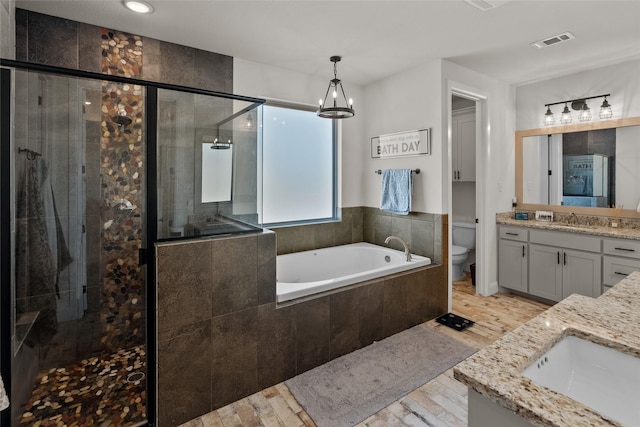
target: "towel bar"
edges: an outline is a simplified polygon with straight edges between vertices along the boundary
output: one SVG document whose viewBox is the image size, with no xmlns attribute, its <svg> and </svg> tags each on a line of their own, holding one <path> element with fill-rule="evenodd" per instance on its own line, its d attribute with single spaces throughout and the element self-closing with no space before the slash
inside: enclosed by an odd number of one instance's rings
<svg viewBox="0 0 640 427">
<path fill-rule="evenodd" d="M 420 174 L 420 169 L 418 168 L 414 170 L 411 171 L 417 174 Z M 378 169 L 379 170 L 375 170 L 374 173 L 381 175 L 382 174 L 382 170 Z"/>
</svg>

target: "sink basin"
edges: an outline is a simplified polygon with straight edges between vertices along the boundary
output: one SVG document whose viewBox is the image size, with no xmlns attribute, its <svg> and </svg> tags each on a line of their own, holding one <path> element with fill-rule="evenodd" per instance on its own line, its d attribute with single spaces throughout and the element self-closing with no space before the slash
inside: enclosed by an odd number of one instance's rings
<svg viewBox="0 0 640 427">
<path fill-rule="evenodd" d="M 542 356 L 524 370 L 522 374 L 539 386 L 543 386 L 577 401 L 606 417 L 627 426 L 640 426 L 640 359 L 632 356 L 572 335 L 567 335 Z"/>
</svg>

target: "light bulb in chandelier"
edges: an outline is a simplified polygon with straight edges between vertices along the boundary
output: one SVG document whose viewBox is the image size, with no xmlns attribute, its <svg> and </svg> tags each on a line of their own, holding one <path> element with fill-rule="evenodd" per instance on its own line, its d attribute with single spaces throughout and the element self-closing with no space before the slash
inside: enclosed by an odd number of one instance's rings
<svg viewBox="0 0 640 427">
<path fill-rule="evenodd" d="M 330 80 L 324 99 L 320 99 L 317 113 L 318 117 L 337 119 L 349 118 L 354 116 L 353 103 L 352 99 L 347 99 L 341 80 L 337 78 L 337 63 L 341 60 L 341 56 L 333 56 L 329 59 L 334 65 L 334 78 Z M 327 100 L 330 90 L 333 98 L 333 103 L 327 103 Z"/>
</svg>

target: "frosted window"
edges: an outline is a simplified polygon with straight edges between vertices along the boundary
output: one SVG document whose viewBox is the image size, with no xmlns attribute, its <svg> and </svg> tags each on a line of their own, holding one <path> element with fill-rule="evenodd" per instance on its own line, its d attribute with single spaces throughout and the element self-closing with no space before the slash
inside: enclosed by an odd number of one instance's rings
<svg viewBox="0 0 640 427">
<path fill-rule="evenodd" d="M 333 121 L 318 117 L 314 111 L 309 111 L 271 106 L 265 105 L 263 109 L 262 150 L 262 201 L 261 224 L 268 224 L 300 222 L 335 218 L 335 207 L 336 147 Z"/>
</svg>

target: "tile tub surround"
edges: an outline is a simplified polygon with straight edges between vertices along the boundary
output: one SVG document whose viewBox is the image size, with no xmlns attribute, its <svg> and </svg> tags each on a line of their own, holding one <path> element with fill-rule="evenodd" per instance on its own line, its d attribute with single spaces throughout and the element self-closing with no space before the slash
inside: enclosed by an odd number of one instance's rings
<svg viewBox="0 0 640 427">
<path fill-rule="evenodd" d="M 447 298 L 446 271 L 441 264 L 368 282 L 336 293 L 281 307 L 275 305 L 275 232 L 265 231 L 261 234 L 157 244 L 158 294 L 158 425 L 163 426 L 178 425 L 334 359 L 446 312 Z"/>
<path fill-rule="evenodd" d="M 454 368 L 454 377 L 475 391 L 504 408 L 516 413 L 534 425 L 547 426 L 574 426 L 617 425 L 576 401 L 537 385 L 521 374 L 524 369 L 548 350 L 566 334 L 574 335 L 640 358 L 640 330 L 636 327 L 640 321 L 640 313 L 637 309 L 640 304 L 640 272 L 634 272 L 597 299 L 576 295 L 572 295 L 471 357 Z"/>
<path fill-rule="evenodd" d="M 406 216 L 393 214 L 370 207 L 350 207 L 341 209 L 341 221 L 289 227 L 273 228 L 277 235 L 278 247 L 278 254 L 284 254 L 365 241 L 382 246 L 389 246 L 395 249 L 403 250 L 401 245 L 395 241 L 387 245 L 383 241 L 390 235 L 395 235 L 403 239 L 410 244 L 412 253 L 430 258 L 433 262 L 442 263 L 446 258 L 443 249 L 442 241 L 446 242 L 447 215 L 413 212 Z"/>
</svg>

